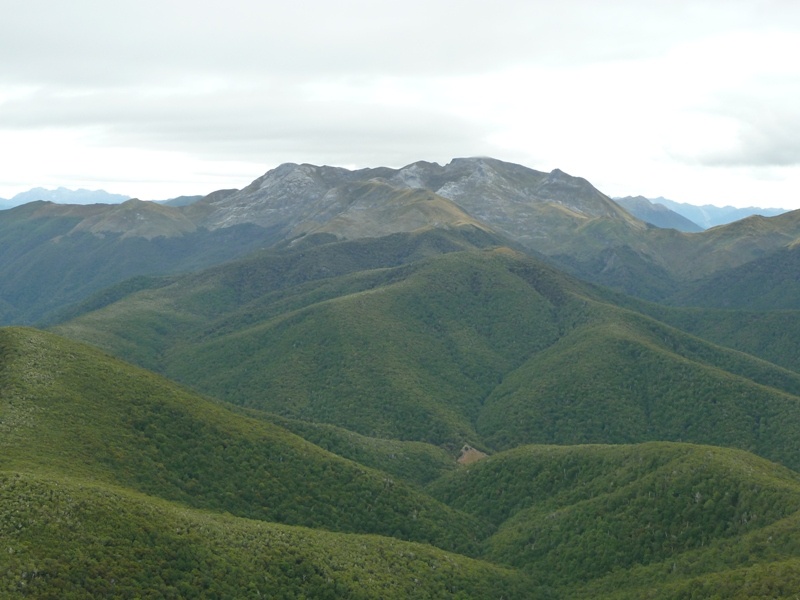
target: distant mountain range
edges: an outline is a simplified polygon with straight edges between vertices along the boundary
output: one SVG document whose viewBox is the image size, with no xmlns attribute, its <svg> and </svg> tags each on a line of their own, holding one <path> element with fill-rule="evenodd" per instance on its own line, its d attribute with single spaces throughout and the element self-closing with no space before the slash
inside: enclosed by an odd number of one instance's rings
<svg viewBox="0 0 800 600">
<path fill-rule="evenodd" d="M 653 202 L 648 199 L 641 196 L 633 197 L 615 198 L 615 201 L 633 215 L 645 222 L 660 228 L 669 228 L 689 233 L 702 231 L 704 228 L 675 211 L 668 208 L 662 204 Z"/>
<path fill-rule="evenodd" d="M 737 208 L 731 206 L 719 207 L 711 205 L 700 206 L 672 201 L 661 197 L 654 199 L 648 199 L 641 196 L 632 197 L 614 198 L 621 205 L 639 218 L 658 227 L 674 228 L 680 231 L 691 232 L 726 224 L 754 215 L 770 217 L 785 213 L 786 209 L 753 207 Z"/>
<path fill-rule="evenodd" d="M 78 204 L 82 205 L 93 204 L 116 204 L 129 200 L 129 196 L 109 193 L 102 190 L 91 190 L 83 189 L 73 190 L 62 187 L 55 189 L 48 189 L 37 187 L 25 192 L 21 192 L 8 200 L 0 199 L 0 208 L 9 208 L 36 201 L 48 201 L 61 204 Z"/>
<path fill-rule="evenodd" d="M 79 205 L 98 204 L 118 204 L 128 200 L 132 197 L 124 195 L 109 193 L 103 190 L 94 190 L 82 189 L 74 190 L 63 187 L 55 189 L 47 189 L 38 187 L 20 193 L 9 199 L 0 198 L 0 210 L 4 210 L 34 201 L 47 201 L 59 204 L 75 204 Z M 200 199 L 204 196 L 181 196 L 167 200 L 160 200 L 156 202 L 173 206 L 184 206 Z"/>
<path fill-rule="evenodd" d="M 800 262 L 800 211 L 747 218 L 689 233 L 684 217 L 639 198 L 627 210 L 582 179 L 557 170 L 545 173 L 489 158 L 463 158 L 444 165 L 419 161 L 405 167 L 354 170 L 290 163 L 269 171 L 245 188 L 161 203 L 130 199 L 114 204 L 66 204 L 37 200 L 0 212 L 0 322 L 0 386 L 0 587 L 2 598 L 178 597 L 571 599 L 792 598 L 800 587 Z"/>
</svg>

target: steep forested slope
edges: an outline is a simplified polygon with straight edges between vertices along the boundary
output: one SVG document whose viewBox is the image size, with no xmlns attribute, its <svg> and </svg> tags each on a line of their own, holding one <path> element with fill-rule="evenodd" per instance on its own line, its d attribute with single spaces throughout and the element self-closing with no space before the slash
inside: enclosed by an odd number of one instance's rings
<svg viewBox="0 0 800 600">
<path fill-rule="evenodd" d="M 239 516 L 346 531 L 378 533 L 423 541 L 467 551 L 483 525 L 419 493 L 413 486 L 329 453 L 264 420 L 248 418 L 188 392 L 155 375 L 130 366 L 78 344 L 30 329 L 0 329 L 0 368 L 2 409 L 0 469 L 65 474 L 125 487 L 194 507 L 224 511 Z"/>
<path fill-rule="evenodd" d="M 767 590 L 789 592 L 798 581 L 800 546 L 790 540 L 798 534 L 798 475 L 740 451 L 680 444 L 654 443 L 634 446 L 528 446 L 502 453 L 453 473 L 432 486 L 432 492 L 444 501 L 495 523 L 499 529 L 486 543 L 486 555 L 499 563 L 517 566 L 543 588 L 568 589 L 564 597 L 682 597 L 674 592 L 700 584 L 706 592 L 695 597 L 714 597 L 703 575 L 716 582 L 733 570 L 736 583 L 726 583 L 724 597 L 743 597 L 741 573 L 748 571 Z M 759 589 L 750 581 L 750 594 Z"/>
<path fill-rule="evenodd" d="M 0 594 L 4 598 L 233 598 L 256 597 L 285 598 L 428 598 L 433 597 L 486 598 L 499 594 L 507 598 L 527 598 L 532 591 L 522 575 L 507 568 L 445 552 L 428 545 L 414 544 L 384 537 L 335 533 L 238 518 L 214 512 L 189 509 L 119 488 L 98 485 L 79 480 L 0 470 L 0 536 L 3 540 L 3 552 L 0 556 Z"/>
<path fill-rule="evenodd" d="M 738 450 L 662 443 L 621 446 L 523 446 L 464 467 L 424 444 L 369 439 L 331 426 L 300 422 L 214 403 L 85 346 L 32 329 L 2 329 L 0 339 L 0 524 L 5 550 L 0 556 L 0 588 L 6 597 L 167 597 L 248 595 L 339 597 L 488 597 L 601 598 L 634 597 L 645 589 L 655 598 L 693 590 L 695 597 L 713 597 L 716 582 L 733 597 L 745 590 L 753 597 L 776 597 L 800 583 L 798 532 L 800 480 L 796 473 Z M 266 421 L 284 424 L 358 463 L 325 451 Z M 425 475 L 411 475 L 401 466 L 387 473 L 397 459 L 418 465 Z M 374 531 L 384 537 L 346 534 Z M 274 522 L 305 524 L 312 530 Z M 466 552 L 472 559 L 443 550 Z"/>
<path fill-rule="evenodd" d="M 304 272 L 318 274 L 311 280 L 292 279 L 298 271 L 277 269 L 287 257 L 269 254 L 136 293 L 56 328 L 58 332 L 96 343 L 214 396 L 295 419 L 338 425 L 366 435 L 444 444 L 454 451 L 466 443 L 485 449 L 502 449 L 525 443 L 627 443 L 654 440 L 688 441 L 744 448 L 791 466 L 800 465 L 800 456 L 793 441 L 800 432 L 800 375 L 746 355 L 718 347 L 616 303 L 614 296 L 575 281 L 539 262 L 506 249 L 458 251 L 397 265 L 369 250 L 385 242 L 335 242 L 316 247 L 317 256 L 338 263 L 348 256 L 374 256 L 370 263 L 345 261 L 351 268 L 334 271 L 305 266 Z"/>
</svg>

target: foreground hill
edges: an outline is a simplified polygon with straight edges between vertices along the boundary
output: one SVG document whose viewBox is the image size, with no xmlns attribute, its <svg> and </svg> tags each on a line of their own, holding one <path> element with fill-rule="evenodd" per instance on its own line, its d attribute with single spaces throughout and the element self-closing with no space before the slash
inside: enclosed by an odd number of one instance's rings
<svg viewBox="0 0 800 600">
<path fill-rule="evenodd" d="M 499 594 L 507 598 L 526 598 L 533 591 L 522 575 L 512 570 L 429 547 L 376 536 L 349 535 L 238 518 L 216 512 L 195 510 L 115 487 L 103 486 L 74 479 L 0 471 L 0 533 L 5 545 L 0 561 L 0 593 L 5 598 L 183 598 L 198 597 L 221 598 L 259 597 L 282 598 L 427 598 L 436 597 L 487 598 Z"/>
<path fill-rule="evenodd" d="M 655 440 L 687 441 L 743 448 L 792 467 L 800 466 L 795 440 L 800 433 L 800 374 L 702 340 L 614 302 L 616 297 L 572 279 L 538 261 L 504 248 L 467 249 L 397 264 L 396 248 L 429 248 L 445 243 L 436 230 L 427 233 L 368 241 L 323 243 L 315 247 L 265 253 L 247 260 L 137 291 L 56 327 L 61 334 L 88 341 L 216 397 L 294 419 L 340 426 L 364 435 L 428 442 L 458 451 L 465 443 L 484 450 L 509 448 L 526 443 L 630 443 Z"/>
<path fill-rule="evenodd" d="M 0 465 L 1 470 L 64 475 L 127 488 L 197 508 L 225 511 L 238 516 L 345 531 L 375 533 L 425 541 L 448 548 L 468 550 L 482 524 L 419 493 L 412 486 L 333 455 L 268 422 L 232 413 L 229 409 L 189 393 L 163 379 L 72 342 L 30 329 L 0 329 L 0 345 L 3 410 Z"/>
<path fill-rule="evenodd" d="M 76 343 L 35 329 L 0 329 L 0 531 L 5 549 L 0 555 L 0 593 L 7 598 L 160 597 L 309 597 L 610 598 L 642 596 L 710 598 L 723 589 L 726 597 L 785 597 L 800 584 L 800 551 L 797 546 L 800 481 L 796 473 L 741 451 L 683 444 L 656 443 L 628 446 L 525 446 L 497 454 L 466 467 L 430 468 L 426 490 L 398 471 L 398 478 L 323 450 L 267 421 L 282 422 L 333 447 L 381 464 L 400 458 L 427 466 L 442 460 L 422 445 L 349 436 L 339 428 L 294 422 L 254 411 L 236 411 L 192 394 L 161 378 Z"/>
<path fill-rule="evenodd" d="M 542 589 L 562 590 L 565 598 L 619 597 L 702 598 L 790 597 L 798 576 L 798 548 L 794 540 L 798 532 L 798 475 L 742 452 L 689 445 L 656 443 L 633 446 L 528 446 L 501 453 L 447 476 L 430 488 L 435 495 L 459 508 L 493 521 L 499 528 L 486 542 L 486 556 L 499 563 L 518 566 Z"/>
</svg>

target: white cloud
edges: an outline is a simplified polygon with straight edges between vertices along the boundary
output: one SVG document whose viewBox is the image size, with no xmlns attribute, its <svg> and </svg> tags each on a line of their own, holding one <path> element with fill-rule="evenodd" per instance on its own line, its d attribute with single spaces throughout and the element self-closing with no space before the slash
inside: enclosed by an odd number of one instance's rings
<svg viewBox="0 0 800 600">
<path fill-rule="evenodd" d="M 1 0 L 0 67 L 1 197 L 38 185 L 69 185 L 71 178 L 88 187 L 132 186 L 112 191 L 157 197 L 243 185 L 277 163 L 288 161 L 364 166 L 400 166 L 419 159 L 445 161 L 455 156 L 484 154 L 542 169 L 557 167 L 585 177 L 610 194 L 676 195 L 675 200 L 748 203 L 766 203 L 800 206 L 795 190 L 800 159 L 798 97 L 800 89 L 800 15 L 795 3 L 768 0 L 651 2 L 570 0 L 559 3 L 504 0 L 489 4 L 475 0 L 392 3 L 358 1 L 289 3 L 184 1 Z"/>
</svg>

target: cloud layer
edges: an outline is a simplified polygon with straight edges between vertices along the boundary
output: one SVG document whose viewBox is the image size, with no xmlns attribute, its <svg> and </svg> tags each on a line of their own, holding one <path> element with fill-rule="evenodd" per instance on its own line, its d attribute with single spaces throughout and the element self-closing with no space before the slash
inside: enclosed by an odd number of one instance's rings
<svg viewBox="0 0 800 600">
<path fill-rule="evenodd" d="M 130 187 L 113 191 L 155 197 L 245 184 L 279 162 L 296 161 L 358 166 L 401 165 L 420 159 L 443 161 L 463 155 L 492 155 L 542 169 L 558 167 L 586 177 L 609 194 L 641 193 L 687 201 L 788 204 L 799 180 L 800 66 L 800 12 L 791 2 L 603 2 L 455 1 L 266 3 L 247 0 L 131 2 L 5 0 L 0 29 L 0 116 L 1 160 L 7 167 L 0 175 L 0 197 L 37 185 L 69 185 L 70 181 L 93 187 L 116 182 Z"/>
</svg>

